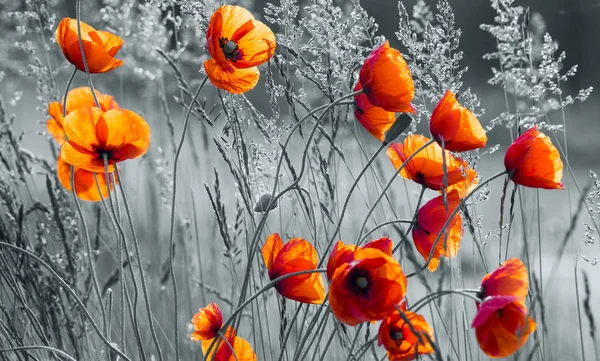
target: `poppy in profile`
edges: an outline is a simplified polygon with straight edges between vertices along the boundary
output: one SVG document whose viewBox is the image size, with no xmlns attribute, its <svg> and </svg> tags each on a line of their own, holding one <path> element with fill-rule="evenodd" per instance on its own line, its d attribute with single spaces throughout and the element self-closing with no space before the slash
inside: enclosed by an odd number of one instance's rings
<svg viewBox="0 0 600 361">
<path fill-rule="evenodd" d="M 94 107 L 86 107 L 73 111 L 66 116 L 63 122 L 63 126 L 68 140 L 64 142 L 61 152 L 62 158 L 65 162 L 78 168 L 98 173 L 104 172 L 104 159 L 106 155 L 108 162 L 108 172 L 114 172 L 116 163 L 129 159 L 133 159 L 145 154 L 149 147 L 150 141 L 150 128 L 143 118 L 134 112 L 126 109 L 112 109 L 105 112 L 101 109 Z"/>
<path fill-rule="evenodd" d="M 197 341 L 208 340 L 217 336 L 218 332 L 223 327 L 223 321 L 222 314 L 217 304 L 211 303 L 204 308 L 202 308 L 192 317 L 192 323 L 194 327 L 194 331 L 191 335 L 191 340 Z"/>
<path fill-rule="evenodd" d="M 406 62 L 398 50 L 390 47 L 388 40 L 370 53 L 360 70 L 359 76 L 359 80 L 370 103 L 376 107 L 380 107 L 389 112 L 409 112 L 414 113 L 415 111 L 411 104 L 414 97 L 414 85 L 411 73 Z"/>
<path fill-rule="evenodd" d="M 338 262 L 330 284 L 329 299 L 331 310 L 336 318 L 347 325 L 353 326 L 363 322 L 371 322 L 382 319 L 394 311 L 395 307 L 401 302 L 405 295 L 406 291 L 407 280 L 398 261 L 387 254 L 376 248 L 360 248 L 351 253 L 352 257 L 343 256 L 343 263 Z"/>
<path fill-rule="evenodd" d="M 561 182 L 563 174 L 563 164 L 558 151 L 552 143 L 549 137 L 542 133 L 534 126 L 517 138 L 508 149 L 505 155 L 504 163 L 512 181 L 516 184 L 533 188 L 556 189 L 563 189 L 564 187 Z"/>
<path fill-rule="evenodd" d="M 315 270 L 318 263 L 317 252 L 313 245 L 301 238 L 295 238 L 291 239 L 284 245 L 279 234 L 275 233 L 268 237 L 262 249 L 262 253 L 263 259 L 268 271 L 269 277 L 272 280 L 291 273 L 302 271 Z M 320 273 L 307 273 L 286 278 L 278 282 L 275 286 L 277 290 L 283 297 L 303 303 L 320 304 L 323 302 L 325 295 L 324 283 Z"/>
<path fill-rule="evenodd" d="M 355 251 L 360 248 L 360 249 L 371 248 L 378 249 L 389 256 L 392 256 L 392 252 L 393 244 L 391 239 L 387 237 L 385 237 L 369 242 L 360 247 L 351 244 L 347 245 L 340 241 L 337 242 L 329 257 L 327 267 L 327 277 L 330 282 L 335 271 L 338 266 L 352 261 Z"/>
<path fill-rule="evenodd" d="M 444 150 L 436 143 L 432 143 L 415 155 L 404 167 L 400 172 L 401 176 L 434 190 L 439 190 L 444 189 L 445 184 L 444 177 L 443 153 L 446 159 L 447 180 L 447 185 L 450 186 L 468 179 L 469 175 L 465 167 L 468 167 L 465 162 L 451 155 L 449 151 Z M 414 153 L 421 147 L 430 141 L 430 139 L 421 135 L 412 134 L 406 137 L 402 143 L 392 143 L 388 149 L 387 154 L 393 165 L 397 169 Z"/>
<path fill-rule="evenodd" d="M 522 261 L 516 258 L 512 258 L 507 260 L 493 272 L 486 275 L 482 280 L 480 293 L 478 297 L 483 300 L 488 297 L 495 296 L 514 296 L 524 300 L 528 292 L 528 275 L 527 270 Z"/>
<path fill-rule="evenodd" d="M 365 129 L 375 137 L 381 141 L 384 141 L 385 133 L 389 130 L 396 120 L 395 113 L 387 111 L 370 103 L 364 92 L 354 97 L 354 113 L 356 118 Z M 362 85 L 358 82 L 353 91 L 357 91 L 362 89 Z"/>
<path fill-rule="evenodd" d="M 47 121 L 47 130 L 60 145 L 65 141 L 65 135 L 63 127 L 63 103 L 64 97 L 59 104 L 59 102 L 51 102 L 48 106 L 48 113 L 51 117 Z M 69 91 L 67 97 L 66 112 L 67 116 L 71 112 L 78 109 L 86 107 L 92 107 L 96 106 L 90 87 L 79 87 Z M 111 109 L 116 109 L 120 107 L 111 95 L 102 94 L 98 91 L 94 91 L 99 102 L 100 107 L 103 111 L 107 111 Z"/>
<path fill-rule="evenodd" d="M 490 357 L 495 358 L 504 358 L 513 354 L 525 344 L 530 334 L 536 330 L 536 323 L 528 316 L 528 312 L 523 300 L 515 296 L 495 296 L 486 298 L 479 306 L 477 313 L 472 323 L 472 328 L 476 329 L 476 337 L 483 352 Z"/>
<path fill-rule="evenodd" d="M 400 307 L 409 324 L 401 316 L 400 311 L 396 310 L 391 314 L 382 320 L 378 334 L 378 344 L 384 346 L 387 351 L 389 361 L 408 361 L 416 359 L 418 355 L 431 354 L 435 351 L 428 339 L 433 340 L 433 330 L 423 316 L 406 310 L 406 305 L 404 302 Z"/>
<path fill-rule="evenodd" d="M 238 336 L 234 328 L 228 327 L 226 331 L 221 337 L 221 339 L 217 339 L 210 353 L 207 354 L 209 347 L 213 343 L 213 339 L 205 340 L 202 341 L 202 349 L 205 356 L 204 360 L 225 361 L 256 361 L 256 355 L 248 341 Z"/>
<path fill-rule="evenodd" d="M 472 150 L 484 147 L 487 142 L 487 136 L 479 121 L 471 111 L 459 104 L 454 93 L 448 89 L 433 111 L 430 122 L 430 131 L 432 136 L 440 145 L 444 144 L 444 148 L 450 151 L 460 152 Z"/>
<path fill-rule="evenodd" d="M 228 5 L 222 5 L 211 17 L 206 36 L 208 51 L 211 57 L 205 61 L 204 66 L 210 81 L 216 87 L 237 94 L 246 92 L 255 87 L 259 78 L 259 71 L 257 66 L 266 62 L 273 56 L 276 46 L 276 39 L 270 28 L 263 23 L 254 19 L 253 15 L 246 9 L 238 6 Z"/>
<path fill-rule="evenodd" d="M 447 240 L 443 232 L 442 227 L 450 215 L 459 205 L 461 201 L 458 191 L 455 190 L 447 194 L 448 210 L 444 202 L 443 196 L 439 196 L 429 201 L 419 209 L 417 217 L 417 222 L 412 231 L 412 235 L 414 243 L 418 251 L 427 262 L 435 241 L 439 234 L 442 233 L 434 250 L 432 258 L 427 266 L 431 272 L 435 271 L 438 267 L 442 256 L 449 258 L 456 256 L 460 247 L 460 242 L 463 235 L 462 219 L 459 213 L 454 216 L 448 225 Z"/>
<path fill-rule="evenodd" d="M 90 73 L 104 73 L 123 65 L 123 61 L 115 58 L 116 54 L 125 42 L 118 36 L 109 32 L 97 30 L 80 20 L 81 37 L 88 67 Z M 58 25 L 55 36 L 56 40 L 66 59 L 80 71 L 85 72 L 84 63 L 78 38 L 77 20 L 70 18 L 64 18 Z"/>
<path fill-rule="evenodd" d="M 90 172 L 80 168 L 74 167 L 74 178 L 75 192 L 79 199 L 92 202 L 98 202 L 108 197 L 109 193 L 107 183 L 110 184 L 110 190 L 113 191 L 113 183 L 107 182 L 105 172 L 99 173 Z M 70 192 L 72 192 L 71 181 L 71 172 L 72 166 L 66 163 L 59 154 L 57 161 L 57 173 L 59 181 L 64 188 Z M 117 183 L 117 178 L 113 180 Z M 97 178 L 98 184 L 95 183 Z"/>
</svg>

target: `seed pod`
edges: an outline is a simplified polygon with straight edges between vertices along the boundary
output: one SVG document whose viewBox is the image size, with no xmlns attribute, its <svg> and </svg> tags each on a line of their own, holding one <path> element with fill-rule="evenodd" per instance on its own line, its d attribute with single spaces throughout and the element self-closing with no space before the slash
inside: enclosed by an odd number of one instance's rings
<svg viewBox="0 0 600 361">
<path fill-rule="evenodd" d="M 272 204 L 270 208 L 269 209 L 269 204 L 271 201 L 271 194 L 266 193 L 261 195 L 254 208 L 255 213 L 256 212 L 266 212 L 274 209 L 278 207 L 278 201 L 276 201 Z"/>
<path fill-rule="evenodd" d="M 390 128 L 385 134 L 384 139 L 384 144 L 388 144 L 392 142 L 403 132 L 407 129 L 410 124 L 411 124 L 412 120 L 411 116 L 407 113 L 401 113 L 396 119 L 396 120 Z"/>
</svg>

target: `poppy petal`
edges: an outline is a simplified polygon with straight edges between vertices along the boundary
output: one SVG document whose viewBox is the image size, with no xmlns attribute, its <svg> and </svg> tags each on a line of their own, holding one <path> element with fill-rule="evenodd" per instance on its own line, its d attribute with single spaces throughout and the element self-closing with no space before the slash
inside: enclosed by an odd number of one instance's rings
<svg viewBox="0 0 600 361">
<path fill-rule="evenodd" d="M 394 112 L 389 112 L 382 108 L 377 107 L 370 103 L 367 97 L 364 93 L 354 96 L 354 112 L 355 116 L 361 125 L 371 134 L 381 141 L 383 141 L 385 137 L 385 133 L 391 128 L 394 123 L 396 118 Z M 360 82 L 355 85 L 354 92 L 363 88 Z"/>
<path fill-rule="evenodd" d="M 273 275 L 274 269 L 273 264 L 276 257 L 283 247 L 283 243 L 281 238 L 278 233 L 272 233 L 267 239 L 262 249 L 262 254 L 264 262 L 269 274 L 270 279 L 274 279 Z"/>
<path fill-rule="evenodd" d="M 48 106 L 48 114 L 52 117 L 48 119 L 46 123 L 48 133 L 51 134 L 58 144 L 62 144 L 65 140 L 65 133 L 63 127 L 63 122 L 62 105 L 57 102 L 51 102 Z"/>
<path fill-rule="evenodd" d="M 217 304 L 211 303 L 205 307 L 200 309 L 192 318 L 192 323 L 194 327 L 194 331 L 191 336 L 191 339 L 197 341 L 208 340 L 216 337 L 218 332 L 223 327 L 223 321 L 222 314 Z"/>
<path fill-rule="evenodd" d="M 271 29 L 260 21 L 252 20 L 253 28 L 242 37 L 239 40 L 235 39 L 235 33 L 233 39 L 241 50 L 243 55 L 242 58 L 234 62 L 234 66 L 237 68 L 250 68 L 267 62 L 274 54 L 276 46 L 276 41 L 275 36 Z"/>
<path fill-rule="evenodd" d="M 527 270 L 522 261 L 516 258 L 509 259 L 493 272 L 483 277 L 481 284 L 483 294 L 483 298 L 490 296 L 506 295 L 515 296 L 523 299 L 527 296 L 528 290 L 528 275 Z"/>
<path fill-rule="evenodd" d="M 104 113 L 98 120 L 96 124 L 95 130 L 100 147 L 111 154 L 111 159 L 117 162 L 129 159 L 134 159 L 146 153 L 150 144 L 150 128 L 143 118 L 136 113 L 132 111 L 124 109 L 111 109 Z"/>
<path fill-rule="evenodd" d="M 234 94 L 240 94 L 248 91 L 254 88 L 258 82 L 260 73 L 257 67 L 253 67 L 245 69 L 238 69 L 231 66 L 225 68 L 222 63 L 218 62 L 214 59 L 209 59 L 204 62 L 204 67 L 209 79 L 214 86 Z"/>
<path fill-rule="evenodd" d="M 95 32 L 99 37 L 102 41 L 103 47 L 107 54 L 114 57 L 120 49 L 124 44 L 124 42 L 122 38 L 112 33 L 104 31 L 96 30 Z"/>
<path fill-rule="evenodd" d="M 108 197 L 109 195 L 105 174 L 103 173 L 93 173 L 80 168 L 74 168 L 74 181 L 76 193 L 79 199 L 86 201 L 97 202 Z M 57 172 L 58 178 L 62 186 L 70 192 L 72 192 L 71 183 L 71 165 L 67 164 L 59 155 L 57 162 Z M 102 193 L 98 192 L 98 186 L 99 186 Z M 98 181 L 98 185 L 96 183 L 95 174 Z"/>
<path fill-rule="evenodd" d="M 101 109 L 94 107 L 84 107 L 71 112 L 63 119 L 63 127 L 69 143 L 73 145 L 87 150 L 92 152 L 99 143 L 95 130 L 98 120 L 102 117 L 103 113 Z M 70 164 L 74 164 L 69 162 L 65 159 Z"/>
</svg>

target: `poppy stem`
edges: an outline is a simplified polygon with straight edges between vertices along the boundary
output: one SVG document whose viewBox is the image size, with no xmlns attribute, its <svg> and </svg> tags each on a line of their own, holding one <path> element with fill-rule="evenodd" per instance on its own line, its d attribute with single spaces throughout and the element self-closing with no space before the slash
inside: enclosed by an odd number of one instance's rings
<svg viewBox="0 0 600 361">
<path fill-rule="evenodd" d="M 483 301 L 476 296 L 471 293 L 479 292 L 479 290 L 460 289 L 458 290 L 444 290 L 432 293 L 422 298 L 416 302 L 409 308 L 411 311 L 416 313 L 430 302 L 438 298 L 451 294 L 459 294 L 472 299 L 479 304 Z"/>
<path fill-rule="evenodd" d="M 369 208 L 369 212 L 365 218 L 358 234 L 357 241 L 357 245 L 362 244 L 358 241 L 362 239 L 362 234 L 370 217 L 375 210 L 376 205 L 381 201 L 385 195 L 387 191 L 391 186 L 393 182 L 408 162 L 419 153 L 430 145 L 435 143 L 435 139 L 431 139 L 426 143 L 419 148 L 408 157 L 398 168 L 395 173 L 390 179 L 380 193 L 377 198 Z M 333 244 L 331 240 L 328 246 L 327 253 Z"/>
<path fill-rule="evenodd" d="M 96 96 L 92 81 L 91 75 L 90 73 L 86 55 L 84 49 L 83 42 L 81 36 L 81 13 L 80 15 L 81 9 L 81 0 L 76 0 L 76 15 L 77 29 L 78 41 L 83 63 L 89 86 L 91 90 L 92 95 L 96 105 L 96 107 L 100 108 L 100 104 Z"/>
<path fill-rule="evenodd" d="M 425 270 L 428 266 L 433 257 L 433 255 L 439 241 L 453 218 L 466 203 L 468 199 L 488 184 L 495 179 L 505 175 L 509 171 L 504 170 L 487 179 L 481 183 L 474 189 L 463 198 L 460 203 L 450 214 L 446 220 L 440 232 L 433 243 L 429 256 L 427 261 L 422 268 L 418 270 L 407 275 L 407 278 L 414 276 L 419 273 Z"/>
<path fill-rule="evenodd" d="M 418 214 L 419 210 L 423 197 L 424 193 L 427 188 L 427 187 L 423 185 L 420 192 L 418 200 L 416 206 L 414 215 L 412 220 L 410 223 L 409 227 L 406 232 L 406 234 L 407 234 L 413 230 L 418 221 Z M 399 242 L 393 249 L 392 253 L 395 253 L 398 249 L 402 243 Z"/>
<path fill-rule="evenodd" d="M 63 97 L 63 107 L 62 112 L 63 118 L 66 117 L 67 109 L 67 101 L 68 93 L 75 75 L 78 69 L 74 67 L 74 68 L 67 82 L 67 83 Z M 66 134 L 65 137 L 66 139 Z"/>
<path fill-rule="evenodd" d="M 379 229 L 391 224 L 404 223 L 411 225 L 413 225 L 414 221 L 415 220 L 405 219 L 395 219 L 393 220 L 387 221 L 377 225 L 377 226 L 368 231 L 359 242 L 362 244 L 367 238 L 368 237 Z M 399 243 L 394 248 L 393 252 L 395 252 L 401 243 Z"/>
<path fill-rule="evenodd" d="M 54 354 L 59 355 L 68 360 L 73 361 L 77 361 L 75 358 L 65 352 L 53 347 L 38 345 L 33 346 L 20 346 L 8 348 L 0 349 L 0 353 L 4 353 L 20 351 L 35 350 L 43 350 L 48 351 Z"/>
<path fill-rule="evenodd" d="M 179 350 L 179 325 L 178 321 L 179 317 L 178 294 L 176 279 L 173 262 L 174 256 L 174 236 L 175 214 L 176 202 L 177 180 L 178 161 L 182 150 L 185 138 L 189 124 L 192 111 L 195 103 L 207 81 L 209 77 L 205 76 L 192 98 L 186 113 L 182 132 L 178 146 L 174 157 L 173 180 L 173 185 L 171 205 L 170 230 L 169 235 L 169 271 L 171 280 L 173 285 L 174 307 L 174 314 L 175 318 L 173 323 L 174 325 L 175 360 L 180 361 Z"/>
</svg>

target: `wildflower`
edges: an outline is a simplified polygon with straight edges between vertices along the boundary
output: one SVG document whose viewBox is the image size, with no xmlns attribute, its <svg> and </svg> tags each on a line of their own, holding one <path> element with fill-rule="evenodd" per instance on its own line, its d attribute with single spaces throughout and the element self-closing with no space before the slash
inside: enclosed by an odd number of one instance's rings
<svg viewBox="0 0 600 361">
<path fill-rule="evenodd" d="M 330 286 L 329 298 L 331 310 L 337 319 L 348 325 L 353 326 L 363 322 L 371 322 L 382 319 L 394 311 L 395 307 L 405 297 L 407 280 L 398 262 L 387 254 L 376 248 L 359 248 L 348 257 L 344 256 L 343 263 L 338 262 Z"/>
<path fill-rule="evenodd" d="M 207 31 L 207 47 L 211 58 L 205 61 L 204 67 L 211 82 L 215 87 L 234 93 L 243 93 L 249 91 L 257 84 L 259 77 L 259 71 L 257 66 L 268 61 L 273 56 L 276 45 L 276 39 L 271 29 L 261 22 L 256 20 L 248 10 L 238 6 L 225 5 L 217 9 L 211 18 Z"/>
<path fill-rule="evenodd" d="M 123 61 L 115 58 L 117 53 L 124 43 L 120 37 L 109 32 L 96 30 L 92 27 L 84 22 L 80 21 L 81 38 L 85 54 L 88 67 L 90 73 L 104 73 L 123 65 Z M 77 20 L 70 18 L 64 18 L 59 24 L 56 31 L 56 40 L 66 59 L 79 70 L 85 72 L 84 63 L 78 38 Z"/>
<path fill-rule="evenodd" d="M 418 210 L 417 221 L 412 231 L 412 235 L 415 246 L 424 259 L 428 261 L 434 242 L 440 233 L 442 233 L 435 248 L 431 259 L 428 265 L 430 271 L 435 271 L 438 267 L 442 256 L 449 258 L 456 256 L 460 247 L 460 242 L 463 235 L 462 220 L 461 216 L 457 213 L 449 223 L 447 237 L 443 234 L 444 230 L 442 228 L 449 216 L 459 205 L 461 201 L 458 191 L 454 190 L 447 194 L 447 210 L 444 201 L 443 196 L 439 196 L 429 201 Z"/>
<path fill-rule="evenodd" d="M 348 262 L 351 262 L 353 258 L 353 254 L 359 247 L 355 245 L 345 245 L 342 241 L 338 241 L 335 246 L 330 255 L 327 266 L 327 277 L 330 282 L 334 273 L 338 266 Z M 387 255 L 392 256 L 392 241 L 389 237 L 384 237 L 379 239 L 369 242 L 360 247 L 360 249 L 364 249 L 369 248 L 378 249 Z"/>
<path fill-rule="evenodd" d="M 513 354 L 525 344 L 529 336 L 536 328 L 536 324 L 529 316 L 523 300 L 515 296 L 496 296 L 486 298 L 482 304 L 478 306 L 478 311 L 472 323 L 471 327 L 476 329 L 476 337 L 481 348 L 487 356 L 494 358 L 504 358 Z"/>
<path fill-rule="evenodd" d="M 109 194 L 105 172 L 99 173 L 90 172 L 83 169 L 74 167 L 74 178 L 75 192 L 79 199 L 93 202 L 97 202 L 108 197 Z M 72 166 L 66 163 L 59 154 L 57 161 L 57 173 L 59 181 L 64 188 L 70 192 L 72 192 L 71 181 L 71 172 Z M 113 187 L 113 183 L 108 183 L 112 192 Z M 95 183 L 97 178 L 98 184 Z M 98 190 L 100 187 L 100 193 Z"/>
<path fill-rule="evenodd" d="M 273 280 L 279 277 L 292 273 L 302 271 L 315 270 L 318 262 L 317 254 L 314 246 L 304 239 L 298 238 L 291 239 L 284 245 L 279 234 L 275 233 L 269 236 L 262 249 L 263 259 L 267 268 L 270 280 Z M 275 287 L 282 296 L 299 302 L 315 304 L 320 304 L 324 301 L 325 293 L 324 284 L 320 273 L 307 273 L 286 278 L 278 282 Z"/>
<path fill-rule="evenodd" d="M 433 138 L 441 145 L 443 141 L 444 148 L 450 151 L 461 152 L 481 148 L 485 146 L 487 141 L 487 136 L 479 121 L 470 110 L 459 104 L 454 93 L 448 89 L 433 111 L 430 122 L 430 131 Z"/>
<path fill-rule="evenodd" d="M 380 107 L 389 112 L 406 112 L 415 113 L 414 109 L 410 104 L 414 96 L 414 85 L 411 73 L 406 62 L 398 50 L 390 47 L 389 42 L 386 40 L 383 44 L 371 52 L 371 53 L 365 60 L 359 74 L 359 80 L 369 101 L 373 106 Z"/>
<path fill-rule="evenodd" d="M 222 314 L 217 304 L 211 303 L 204 308 L 202 308 L 193 316 L 192 323 L 194 327 L 194 331 L 191 336 L 191 339 L 195 341 L 208 340 L 217 336 L 218 332 L 223 327 L 223 321 Z"/>
<path fill-rule="evenodd" d="M 61 146 L 65 139 L 65 135 L 63 127 L 63 99 L 60 103 L 58 102 L 51 102 L 48 106 L 48 113 L 51 117 L 47 121 L 47 130 Z M 86 107 L 92 107 L 96 105 L 90 89 L 89 87 L 79 87 L 69 91 L 67 97 L 66 112 L 67 116 L 71 112 L 78 109 Z M 112 96 L 95 91 L 100 107 L 104 111 L 119 108 L 119 106 Z"/>
<path fill-rule="evenodd" d="M 440 190 L 444 188 L 444 172 L 443 155 L 445 155 L 446 161 L 447 178 L 446 180 L 448 187 L 470 178 L 467 164 L 462 160 L 451 155 L 449 151 L 444 150 L 436 143 L 432 143 L 415 155 L 404 167 L 400 172 L 401 176 L 434 190 Z M 414 153 L 421 147 L 430 141 L 426 136 L 416 135 L 410 135 L 404 139 L 403 143 L 392 143 L 388 149 L 387 154 L 393 165 L 397 169 Z"/>
<path fill-rule="evenodd" d="M 400 307 L 409 324 L 402 318 L 399 310 L 396 310 L 384 319 L 380 326 L 378 334 L 378 344 L 384 346 L 387 351 L 389 361 L 407 361 L 416 359 L 418 355 L 431 354 L 434 350 L 426 335 L 433 341 L 433 331 L 422 315 L 416 314 L 406 310 L 406 305 L 404 302 Z"/>
<path fill-rule="evenodd" d="M 383 141 L 385 134 L 391 127 L 395 121 L 395 113 L 387 111 L 370 103 L 367 97 L 364 93 L 354 96 L 354 112 L 355 116 L 362 126 L 370 133 L 381 141 Z M 362 86 L 360 82 L 355 85 L 354 91 L 362 90 Z"/>
<path fill-rule="evenodd" d="M 522 261 L 516 258 L 512 258 L 507 260 L 493 272 L 486 275 L 482 280 L 480 293 L 478 297 L 483 300 L 488 297 L 495 296 L 514 296 L 524 300 L 528 292 L 528 274 L 525 266 Z"/>
<path fill-rule="evenodd" d="M 123 109 L 112 109 L 105 112 L 97 107 L 86 107 L 71 112 L 64 119 L 63 126 L 68 139 L 63 145 L 61 153 L 64 161 L 76 167 L 93 172 L 99 173 L 104 172 L 104 157 L 108 163 L 108 172 L 114 172 L 116 163 L 129 159 L 134 159 L 146 153 L 150 143 L 150 129 L 147 123 L 139 115 L 132 111 Z"/>
<path fill-rule="evenodd" d="M 256 355 L 251 346 L 246 340 L 241 337 L 237 336 L 234 328 L 228 327 L 224 334 L 218 336 L 222 339 L 217 339 L 213 348 L 209 354 L 207 354 L 208 350 L 214 339 L 204 340 L 202 342 L 202 349 L 205 356 L 205 360 L 224 361 L 256 361 Z"/>
<path fill-rule="evenodd" d="M 557 189 L 563 189 L 564 187 L 561 181 L 563 173 L 563 163 L 560 158 L 559 152 L 553 145 L 549 137 L 538 131 L 537 126 L 534 126 L 517 138 L 508 149 L 505 155 L 504 162 L 506 168 L 513 182 L 520 185 L 534 188 Z"/>
</svg>

